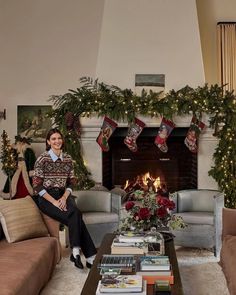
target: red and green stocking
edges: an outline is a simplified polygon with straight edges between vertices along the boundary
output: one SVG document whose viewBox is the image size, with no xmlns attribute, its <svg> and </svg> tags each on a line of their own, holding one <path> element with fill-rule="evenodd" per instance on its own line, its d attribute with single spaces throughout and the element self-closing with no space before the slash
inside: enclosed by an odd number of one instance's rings
<svg viewBox="0 0 236 295">
<path fill-rule="evenodd" d="M 96 140 L 98 144 L 99 144 L 103 152 L 109 151 L 109 149 L 108 140 L 116 128 L 118 124 L 109 118 L 105 116 L 102 127 L 101 128 L 100 132 Z"/>
<path fill-rule="evenodd" d="M 197 142 L 197 140 L 201 132 L 205 126 L 205 124 L 197 119 L 196 117 L 193 117 L 191 121 L 190 127 L 187 133 L 186 137 L 184 141 L 185 145 L 188 147 L 191 152 L 196 153 L 198 149 Z"/>
<path fill-rule="evenodd" d="M 173 129 L 174 129 L 175 125 L 172 121 L 168 120 L 165 118 L 163 118 L 160 125 L 159 129 L 158 134 L 155 139 L 155 143 L 156 145 L 161 151 L 166 153 L 168 151 L 168 147 L 166 143 L 166 141 Z"/>
<path fill-rule="evenodd" d="M 142 131 L 145 126 L 145 123 L 140 120 L 136 118 L 135 119 L 134 123 L 132 123 L 129 127 L 127 135 L 124 140 L 124 142 L 129 149 L 133 152 L 136 152 L 137 150 L 137 146 L 136 141 L 138 137 Z"/>
</svg>

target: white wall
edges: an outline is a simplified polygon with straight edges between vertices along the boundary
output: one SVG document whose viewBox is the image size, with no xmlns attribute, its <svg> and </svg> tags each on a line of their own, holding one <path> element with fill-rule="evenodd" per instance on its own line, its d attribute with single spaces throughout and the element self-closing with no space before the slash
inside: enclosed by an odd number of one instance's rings
<svg viewBox="0 0 236 295">
<path fill-rule="evenodd" d="M 194 87 L 204 84 L 204 76 L 199 32 L 196 5 L 194 0 L 120 0 L 106 0 L 105 2 L 96 76 L 105 82 L 117 85 L 123 88 L 134 88 L 134 81 L 135 73 L 150 74 L 166 74 L 166 89 L 181 88 L 187 84 Z"/>
<path fill-rule="evenodd" d="M 94 76 L 96 67 L 104 0 L 42 0 L 38 1 L 26 0 L 9 0 L 7 1 L 1 0 L 0 6 L 0 111 L 6 108 L 7 112 L 7 121 L 0 120 L 0 134 L 5 129 L 12 140 L 17 133 L 17 105 L 40 105 L 51 104 L 48 100 L 49 96 L 53 94 L 62 94 L 66 92 L 68 88 L 76 88 L 79 84 L 79 78 L 85 75 Z M 44 146 L 36 144 L 35 149 L 37 154 L 44 150 Z M 1 170 L 0 175 L 0 189 L 6 179 Z"/>
</svg>

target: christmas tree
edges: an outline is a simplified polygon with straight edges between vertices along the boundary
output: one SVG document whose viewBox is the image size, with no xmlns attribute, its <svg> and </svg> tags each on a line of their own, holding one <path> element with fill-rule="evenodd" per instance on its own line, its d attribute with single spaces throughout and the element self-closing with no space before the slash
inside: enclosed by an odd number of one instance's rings
<svg viewBox="0 0 236 295">
<path fill-rule="evenodd" d="M 3 130 L 3 132 L 1 136 L 2 138 L 1 157 L 2 169 L 4 173 L 8 176 L 9 184 L 10 184 L 12 176 L 13 176 L 16 170 L 17 166 L 17 164 L 15 152 L 10 143 L 10 140 L 5 130 Z M 11 198 L 11 193 L 10 196 Z"/>
</svg>

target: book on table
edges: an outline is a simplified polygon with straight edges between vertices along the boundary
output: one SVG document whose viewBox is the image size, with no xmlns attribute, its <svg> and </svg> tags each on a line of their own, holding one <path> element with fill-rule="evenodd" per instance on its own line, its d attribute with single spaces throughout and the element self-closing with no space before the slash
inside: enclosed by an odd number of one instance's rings
<svg viewBox="0 0 236 295">
<path fill-rule="evenodd" d="M 143 255 L 145 254 L 145 250 L 143 248 L 135 247 L 111 247 L 111 254 L 130 254 Z"/>
<path fill-rule="evenodd" d="M 150 256 L 140 256 L 137 263 L 136 264 L 136 274 L 138 275 L 142 275 L 143 279 L 143 280 L 147 280 L 147 284 L 155 284 L 155 281 L 158 280 L 165 280 L 169 282 L 169 284 L 173 284 L 174 282 L 174 277 L 173 272 L 171 268 L 171 264 L 169 269 L 159 270 L 152 270 L 154 269 L 148 270 L 142 270 L 141 267 L 141 263 L 143 259 L 147 257 L 147 258 Z M 156 256 L 153 257 L 156 258 Z"/>
<path fill-rule="evenodd" d="M 142 255 L 146 254 L 153 255 L 163 255 L 164 253 L 164 242 L 156 236 L 140 234 L 141 235 L 129 234 L 119 234 L 121 235 L 116 235 L 114 239 L 113 240 L 111 247 L 111 253 L 114 254 L 135 254 Z"/>
<path fill-rule="evenodd" d="M 154 289 L 155 291 L 155 295 L 166 295 L 171 294 L 171 288 L 170 284 L 168 280 L 157 280 L 155 283 Z"/>
<path fill-rule="evenodd" d="M 132 241 L 133 240 L 132 237 L 130 242 L 129 239 L 124 241 L 120 241 L 119 237 L 122 235 L 116 235 L 112 242 L 113 247 L 114 246 L 127 247 L 137 246 L 138 243 L 138 245 L 141 244 L 142 246 L 143 242 L 144 241 L 140 242 Z"/>
<path fill-rule="evenodd" d="M 160 275 L 156 273 L 157 274 L 149 275 L 142 275 L 143 280 L 146 280 L 147 282 L 147 284 L 156 284 L 154 283 L 158 280 L 163 280 L 168 281 L 170 285 L 174 284 L 174 277 L 173 272 L 172 270 L 170 275 Z"/>
<path fill-rule="evenodd" d="M 134 256 L 135 255 L 118 255 L 108 254 L 104 254 L 102 257 L 101 264 L 100 262 L 101 267 L 132 267 L 135 261 Z"/>
<path fill-rule="evenodd" d="M 123 243 L 142 243 L 146 242 L 147 243 L 151 243 L 160 242 L 160 240 L 159 233 L 155 234 L 156 235 L 145 233 L 139 233 L 141 234 L 128 232 L 127 233 L 123 233 L 116 236 L 115 238 L 116 242 Z"/>
<path fill-rule="evenodd" d="M 144 243 L 145 237 L 144 235 L 137 235 L 125 234 L 121 234 L 116 237 L 119 242 L 122 243 Z"/>
<path fill-rule="evenodd" d="M 122 273 L 126 272 L 128 273 L 133 272 L 134 269 L 136 264 L 136 260 L 134 256 L 135 255 L 122 255 L 108 254 L 104 254 L 102 257 L 100 264 L 98 264 L 98 267 L 100 270 L 105 269 L 113 269 L 117 268 L 121 270 Z"/>
<path fill-rule="evenodd" d="M 103 276 L 101 280 L 99 291 L 102 293 L 119 293 L 117 292 L 124 293 L 137 292 L 141 292 L 143 288 L 143 281 L 142 276 L 138 275 L 114 275 L 110 276 Z"/>
<path fill-rule="evenodd" d="M 142 289 L 142 291 L 140 292 L 115 292 L 116 295 L 147 295 L 147 283 L 144 279 L 142 286 L 143 284 Z M 105 293 L 100 291 L 101 281 L 102 280 L 100 280 L 97 287 L 96 294 L 97 295 L 114 295 L 113 289 L 111 292 L 107 292 Z"/>
<path fill-rule="evenodd" d="M 170 265 L 169 257 L 167 256 L 144 256 L 140 257 L 140 269 L 144 271 L 145 269 L 146 271 L 153 270 L 170 270 L 171 266 Z"/>
<path fill-rule="evenodd" d="M 136 274 L 138 275 L 147 276 L 170 276 L 172 275 L 172 271 L 171 269 L 169 270 L 151 270 L 145 271 L 147 270 L 142 270 L 138 269 L 140 270 L 136 270 Z"/>
<path fill-rule="evenodd" d="M 114 254 L 135 254 L 144 255 L 147 251 L 147 245 L 146 245 L 143 243 L 133 243 L 127 242 L 129 243 L 121 242 L 120 242 L 116 239 L 114 239 L 111 246 L 111 253 Z"/>
</svg>

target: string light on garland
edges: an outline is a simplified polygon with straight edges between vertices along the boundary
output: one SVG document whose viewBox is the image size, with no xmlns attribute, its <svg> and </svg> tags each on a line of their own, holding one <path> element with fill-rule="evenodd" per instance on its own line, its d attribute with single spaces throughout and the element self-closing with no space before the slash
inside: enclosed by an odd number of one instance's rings
<svg viewBox="0 0 236 295">
<path fill-rule="evenodd" d="M 214 136 L 218 137 L 218 146 L 215 151 L 213 157 L 214 166 L 210 169 L 209 173 L 216 181 L 219 187 L 225 194 L 225 200 L 226 206 L 236 208 L 236 182 L 232 181 L 231 170 L 236 172 L 236 161 L 232 160 L 236 158 L 236 146 L 235 142 L 236 126 L 236 99 L 232 92 L 225 91 L 222 86 L 214 85 L 205 85 L 196 89 L 186 86 L 176 91 L 172 89 L 168 93 L 142 92 L 141 96 L 136 95 L 129 89 L 121 89 L 116 86 L 112 86 L 86 77 L 81 79 L 82 87 L 72 90 L 64 95 L 52 96 L 51 100 L 54 106 L 51 114 L 57 127 L 65 131 L 65 127 L 63 121 L 66 111 L 70 111 L 74 113 L 89 117 L 96 112 L 100 116 L 107 116 L 116 121 L 123 121 L 132 122 L 136 116 L 143 115 L 147 115 L 165 117 L 170 120 L 174 115 L 179 116 L 193 114 L 197 114 L 200 118 L 203 112 L 209 115 L 210 127 L 215 130 Z M 84 164 L 81 155 L 79 158 L 80 150 L 80 140 L 75 140 L 76 144 L 71 144 L 74 148 L 68 148 L 72 157 L 76 159 L 77 169 L 77 174 L 83 179 L 80 188 L 85 188 L 92 183 L 89 179 L 89 174 Z M 77 135 L 69 135 L 74 139 Z M 225 156 L 226 163 L 221 160 Z M 231 159 L 233 163 L 229 163 Z"/>
</svg>

